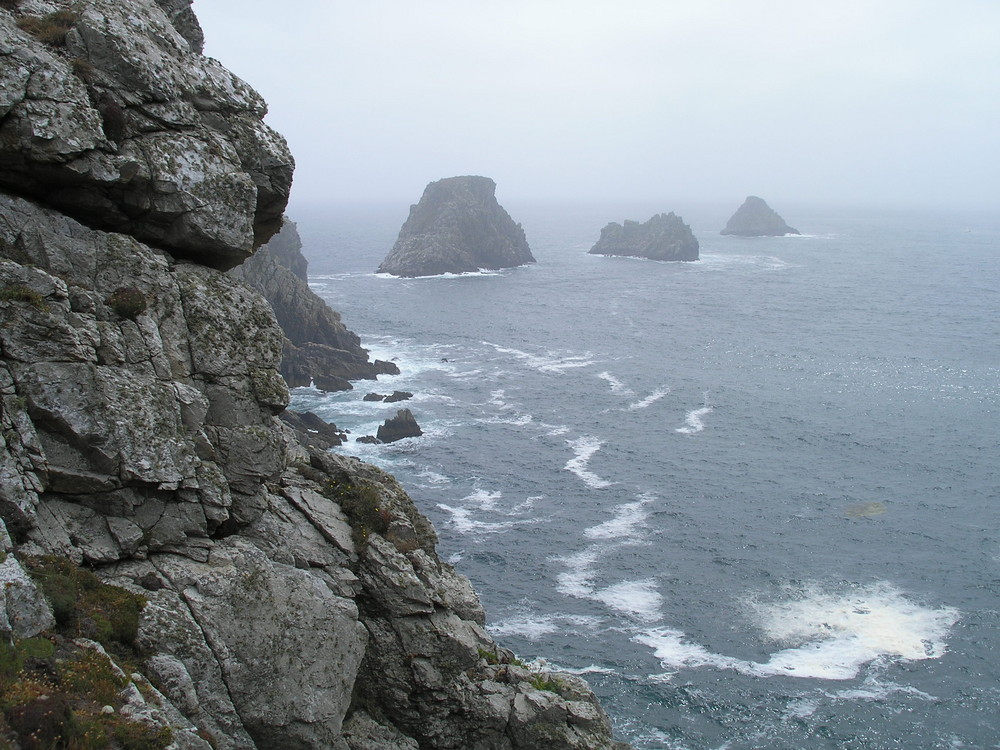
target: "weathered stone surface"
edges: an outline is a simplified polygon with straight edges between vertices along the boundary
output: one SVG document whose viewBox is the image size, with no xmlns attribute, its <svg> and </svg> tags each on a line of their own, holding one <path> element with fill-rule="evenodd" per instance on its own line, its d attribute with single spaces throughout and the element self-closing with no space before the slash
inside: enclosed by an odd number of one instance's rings
<svg viewBox="0 0 1000 750">
<path fill-rule="evenodd" d="M 407 277 L 437 275 L 447 273 L 467 273 L 485 269 L 491 270 L 514 267 L 535 261 L 520 225 L 515 223 L 495 198 L 496 183 L 487 177 L 464 176 L 444 179 L 428 184 L 418 204 L 411 206 L 410 213 L 393 248 L 379 268 L 378 272 Z"/>
<path fill-rule="evenodd" d="M 344 325 L 339 314 L 333 310 L 309 288 L 307 281 L 307 262 L 302 253 L 302 245 L 295 223 L 285 218 L 281 231 L 244 264 L 229 273 L 257 291 L 267 299 L 285 336 L 280 372 L 290 387 L 313 385 L 322 390 L 348 390 L 352 388 L 351 380 L 367 379 L 374 380 L 384 369 L 370 361 L 368 351 L 360 346 L 360 338 Z"/>
<path fill-rule="evenodd" d="M 94 227 L 129 233 L 151 244 L 216 267 L 229 267 L 239 262 L 276 230 L 287 198 L 293 163 L 283 139 L 260 122 L 266 109 L 258 94 L 214 61 L 198 54 L 196 24 L 182 2 L 164 2 L 164 8 L 152 0 L 89 0 L 84 3 L 50 2 L 37 15 L 60 8 L 75 13 L 75 20 L 62 48 L 45 45 L 18 27 L 11 12 L 0 12 L 0 50 L 6 50 L 0 72 L 0 186 L 57 208 Z M 177 28 L 197 43 L 194 50 Z M 37 12 L 26 6 L 19 13 Z"/>
<path fill-rule="evenodd" d="M 412 413 L 409 409 L 402 409 L 397 411 L 395 416 L 386 420 L 378 429 L 376 437 L 383 443 L 388 443 L 411 437 L 417 437 L 423 434 Z"/>
<path fill-rule="evenodd" d="M 745 201 L 730 218 L 721 234 L 750 237 L 757 236 L 782 236 L 788 234 L 800 234 L 797 230 L 787 225 L 783 219 L 762 199 L 756 196 L 748 196 Z"/>
<path fill-rule="evenodd" d="M 699 245 L 690 228 L 682 219 L 672 212 L 668 214 L 657 214 L 644 223 L 628 220 L 621 224 L 612 222 L 602 229 L 600 238 L 589 252 L 593 254 L 636 257 L 666 261 L 693 261 L 699 259 Z"/>
<path fill-rule="evenodd" d="M 31 579 L 14 556 L 5 554 L 4 558 L 0 564 L 0 634 L 5 637 L 25 638 L 34 636 L 41 632 L 50 628 L 56 623 L 51 609 Z"/>
</svg>

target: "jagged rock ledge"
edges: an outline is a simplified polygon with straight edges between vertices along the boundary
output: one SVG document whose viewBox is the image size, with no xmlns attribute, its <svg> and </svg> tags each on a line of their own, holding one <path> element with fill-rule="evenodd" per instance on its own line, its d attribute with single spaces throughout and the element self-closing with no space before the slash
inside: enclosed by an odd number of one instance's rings
<svg viewBox="0 0 1000 750">
<path fill-rule="evenodd" d="M 745 201 L 737 210 L 729 220 L 726 226 L 720 233 L 724 235 L 732 235 L 748 237 L 767 236 L 781 236 L 789 234 L 800 234 L 797 230 L 787 225 L 784 220 L 762 199 L 756 196 L 748 196 Z"/>
<path fill-rule="evenodd" d="M 657 214 L 644 223 L 628 220 L 621 224 L 611 222 L 602 229 L 600 238 L 589 252 L 591 254 L 634 257 L 665 261 L 694 261 L 699 259 L 699 243 L 686 223 L 671 211 L 669 214 Z"/>
<path fill-rule="evenodd" d="M 407 277 L 470 273 L 482 270 L 497 270 L 535 262 L 522 229 L 498 203 L 495 196 L 496 184 L 492 179 L 479 176 L 463 176 L 444 179 L 428 184 L 418 204 L 413 205 L 394 246 L 377 272 Z"/>
</svg>

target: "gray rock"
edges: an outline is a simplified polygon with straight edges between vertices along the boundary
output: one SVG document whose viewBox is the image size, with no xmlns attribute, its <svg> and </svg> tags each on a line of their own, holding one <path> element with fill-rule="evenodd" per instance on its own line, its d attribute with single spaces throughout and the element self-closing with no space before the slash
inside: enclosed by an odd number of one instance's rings
<svg viewBox="0 0 1000 750">
<path fill-rule="evenodd" d="M 394 247 L 379 268 L 378 272 L 407 277 L 437 275 L 447 273 L 467 273 L 485 269 L 502 269 L 535 262 L 520 224 L 515 223 L 495 198 L 496 183 L 487 177 L 464 176 L 444 179 L 428 184 L 418 204 L 412 206 Z"/>
<path fill-rule="evenodd" d="M 307 282 L 307 262 L 302 253 L 302 244 L 295 224 L 286 218 L 279 233 L 242 265 L 231 270 L 230 274 L 257 291 L 267 299 L 285 336 L 280 372 L 290 387 L 313 385 L 323 391 L 351 390 L 350 381 L 362 379 L 373 380 L 382 372 L 377 363 L 370 362 L 368 351 L 361 346 L 360 338 L 343 324 L 341 317 L 310 289 Z"/>
<path fill-rule="evenodd" d="M 644 223 L 628 220 L 622 224 L 610 223 L 602 229 L 600 238 L 589 252 L 593 254 L 636 257 L 666 261 L 694 261 L 699 259 L 699 245 L 690 228 L 682 219 L 672 212 L 668 214 L 657 214 Z"/>
<path fill-rule="evenodd" d="M 13 555 L 2 553 L 3 559 L 0 563 L 0 633 L 6 637 L 27 638 L 53 627 L 55 620 L 51 608 L 44 597 Z"/>
<path fill-rule="evenodd" d="M 423 434 L 412 413 L 409 409 L 402 409 L 397 411 L 395 416 L 387 420 L 377 429 L 377 439 L 384 443 L 394 442 L 406 438 L 419 436 Z"/>
<path fill-rule="evenodd" d="M 797 230 L 787 225 L 783 219 L 761 198 L 754 196 L 748 196 L 745 201 L 730 218 L 721 234 L 749 237 L 760 236 L 782 236 L 788 234 L 800 234 Z"/>
</svg>

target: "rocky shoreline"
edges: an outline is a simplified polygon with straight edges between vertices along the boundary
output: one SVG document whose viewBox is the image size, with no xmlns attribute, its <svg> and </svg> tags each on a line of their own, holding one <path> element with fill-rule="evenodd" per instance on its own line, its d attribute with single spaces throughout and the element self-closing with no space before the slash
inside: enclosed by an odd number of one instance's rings
<svg viewBox="0 0 1000 750">
<path fill-rule="evenodd" d="M 200 30 L 187 0 L 17 0 L 0 5 L 0 108 L 0 434 L 0 577 L 3 665 L 0 669 L 0 740 L 17 749 L 41 738 L 56 747 L 104 736 L 104 747 L 122 747 L 126 736 L 151 748 L 398 750 L 409 748 L 619 748 L 606 715 L 583 679 L 529 668 L 487 635 L 483 610 L 468 580 L 436 556 L 434 530 L 392 476 L 321 446 L 337 434 L 280 419 L 290 396 L 281 368 L 283 352 L 317 345 L 349 354 L 364 372 L 360 345 L 350 336 L 320 342 L 316 330 L 338 331 L 338 317 L 321 312 L 282 328 L 246 269 L 225 273 L 251 256 L 281 225 L 294 165 L 284 140 L 261 121 L 267 108 L 255 91 L 201 52 Z M 285 277 L 271 252 L 258 258 L 266 277 Z M 323 363 L 307 357 L 303 376 L 315 380 Z M 309 324 L 309 337 L 296 339 L 295 323 Z"/>
</svg>

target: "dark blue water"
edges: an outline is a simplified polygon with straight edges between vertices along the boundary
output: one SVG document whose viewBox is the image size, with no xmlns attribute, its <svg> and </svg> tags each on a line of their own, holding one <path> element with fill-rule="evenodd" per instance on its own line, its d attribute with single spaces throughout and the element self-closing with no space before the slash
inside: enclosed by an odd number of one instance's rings
<svg viewBox="0 0 1000 750">
<path fill-rule="evenodd" d="M 314 286 L 379 358 L 396 358 L 403 373 L 340 395 L 299 389 L 295 401 L 359 435 L 370 434 L 399 406 L 360 401 L 367 390 L 415 392 L 409 405 L 426 435 L 391 445 L 344 448 L 393 472 L 440 531 L 440 554 L 473 580 L 486 606 L 492 632 L 520 655 L 584 674 L 601 697 L 620 735 L 641 748 L 983 748 L 1000 746 L 1000 617 L 1000 471 L 1000 226 L 992 216 L 782 213 L 807 236 L 748 240 L 718 235 L 728 212 L 707 207 L 685 213 L 701 243 L 701 262 L 670 264 L 587 255 L 607 221 L 642 220 L 665 207 L 507 207 L 526 232 L 538 264 L 495 274 L 406 280 L 372 275 L 405 219 L 406 207 L 345 209 L 297 215 Z"/>
</svg>

